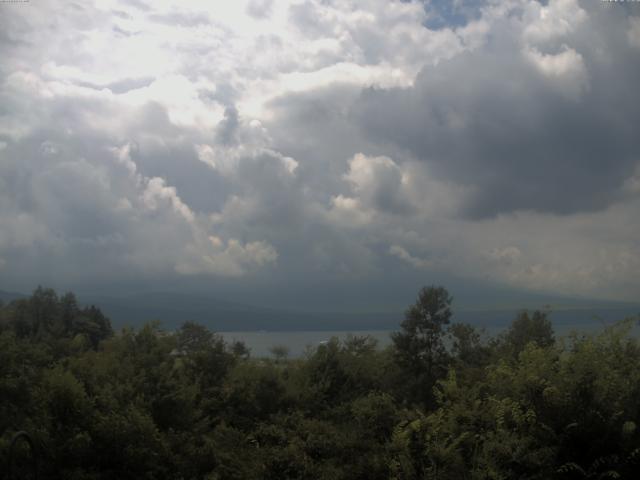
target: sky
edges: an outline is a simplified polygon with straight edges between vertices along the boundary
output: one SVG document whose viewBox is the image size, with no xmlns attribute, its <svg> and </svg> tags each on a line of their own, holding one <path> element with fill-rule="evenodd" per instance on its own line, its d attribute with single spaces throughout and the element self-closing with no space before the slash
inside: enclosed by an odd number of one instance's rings
<svg viewBox="0 0 640 480">
<path fill-rule="evenodd" d="M 197 292 L 249 303 L 314 309 L 390 309 L 413 298 L 422 285 L 443 284 L 465 304 L 500 304 L 515 299 L 557 297 L 638 302 L 640 285 L 640 3 L 565 0 L 405 1 L 381 0 L 269 0 L 227 1 L 99 0 L 78 2 L 34 1 L 0 4 L 0 290 L 30 291 L 38 284 L 82 292 L 172 291 Z"/>
</svg>

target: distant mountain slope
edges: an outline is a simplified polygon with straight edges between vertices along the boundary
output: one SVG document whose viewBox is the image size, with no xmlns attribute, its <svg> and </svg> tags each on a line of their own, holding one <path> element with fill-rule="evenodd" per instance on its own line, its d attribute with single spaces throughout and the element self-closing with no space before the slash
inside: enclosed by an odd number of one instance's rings
<svg viewBox="0 0 640 480">
<path fill-rule="evenodd" d="M 401 310 L 390 312 L 320 312 L 278 309 L 239 304 L 203 295 L 154 292 L 119 297 L 93 296 L 78 296 L 83 304 L 95 303 L 108 315 L 116 329 L 125 325 L 138 326 L 150 320 L 160 320 L 164 328 L 174 329 L 186 321 L 196 321 L 216 331 L 260 331 L 367 330 L 397 330 L 405 313 Z M 564 305 L 550 305 L 552 322 L 561 325 L 581 325 L 613 322 L 631 316 L 640 314 L 640 305 L 614 302 L 596 302 L 589 304 L 584 301 L 567 301 Z M 478 326 L 490 328 L 507 326 L 522 308 L 513 308 L 474 310 L 457 310 L 454 305 L 453 321 L 470 323 Z"/>
<path fill-rule="evenodd" d="M 24 298 L 28 296 L 21 293 L 15 292 L 11 292 L 0 290 L 0 301 L 7 303 L 17 299 Z"/>
<path fill-rule="evenodd" d="M 269 330 L 273 331 L 284 330 L 336 330 L 362 328 L 391 328 L 398 323 L 399 315 L 392 313 L 367 313 L 357 314 L 337 312 L 333 313 L 320 313 L 268 308 L 239 304 L 218 299 L 214 297 L 171 293 L 147 293 L 120 297 L 92 296 L 79 297 L 83 304 L 93 303 L 101 308 L 111 319 L 114 326 L 119 327 L 126 325 L 139 325 L 150 320 L 160 320 L 164 328 L 175 328 L 187 321 L 194 321 L 203 324 L 216 331 L 243 330 L 248 331 Z"/>
<path fill-rule="evenodd" d="M 160 292 L 152 292 L 115 296 L 78 294 L 78 300 L 83 305 L 96 304 L 111 320 L 116 330 L 127 325 L 138 327 L 151 320 L 159 320 L 164 329 L 175 329 L 186 321 L 198 322 L 216 331 L 339 331 L 397 330 L 404 316 L 403 308 L 396 311 L 322 312 L 271 308 L 241 304 L 206 295 Z M 553 323 L 565 329 L 569 326 L 582 326 L 608 324 L 630 316 L 640 315 L 640 304 L 617 302 L 566 299 L 548 306 Z M 491 329 L 506 327 L 523 308 L 508 306 L 482 309 L 458 308 L 453 304 L 453 320 Z M 27 298 L 25 294 L 0 290 L 0 300 L 6 304 L 16 299 Z M 530 311 L 536 308 L 530 303 L 527 307 Z"/>
</svg>

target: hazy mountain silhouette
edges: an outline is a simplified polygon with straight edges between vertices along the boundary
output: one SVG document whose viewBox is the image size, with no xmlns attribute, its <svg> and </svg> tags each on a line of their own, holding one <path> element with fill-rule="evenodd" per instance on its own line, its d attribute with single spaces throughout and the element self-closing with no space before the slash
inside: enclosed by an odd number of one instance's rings
<svg viewBox="0 0 640 480">
<path fill-rule="evenodd" d="M 11 292 L 0 290 L 0 301 L 5 302 L 3 303 L 8 303 L 14 300 L 27 297 L 28 296 L 21 293 L 13 292 Z"/>
<path fill-rule="evenodd" d="M 404 316 L 404 309 L 394 311 L 322 312 L 288 309 L 277 309 L 225 301 L 214 296 L 161 292 L 153 292 L 117 297 L 79 296 L 82 303 L 95 303 L 109 316 L 116 327 L 127 325 L 139 325 L 150 320 L 160 320 L 165 328 L 174 328 L 186 321 L 197 321 L 216 331 L 247 331 L 266 330 L 270 331 L 339 330 L 376 330 L 397 329 Z M 640 304 L 569 299 L 548 306 L 553 322 L 559 324 L 587 324 L 616 321 L 629 316 L 640 314 Z M 507 326 L 519 311 L 526 307 L 531 310 L 543 307 L 539 306 L 525 305 L 521 307 L 510 306 L 502 308 L 472 309 L 454 309 L 453 321 L 470 323 L 478 326 L 493 327 Z"/>
<path fill-rule="evenodd" d="M 198 322 L 215 331 L 258 331 L 379 330 L 396 330 L 404 316 L 404 309 L 381 311 L 318 311 L 283 308 L 279 309 L 227 301 L 213 296 L 166 292 L 147 292 L 116 296 L 78 294 L 78 301 L 84 305 L 96 304 L 111 320 L 115 329 L 130 325 L 136 327 L 152 320 L 159 320 L 164 329 L 175 329 L 186 321 Z M 584 325 L 615 322 L 629 316 L 640 315 L 640 304 L 608 301 L 591 301 L 579 299 L 554 299 L 548 309 L 552 312 L 550 318 L 556 325 Z M 513 304 L 504 307 L 473 308 L 453 308 L 453 321 L 469 323 L 481 327 L 494 328 L 508 325 L 520 310 L 543 308 L 544 302 L 523 302 L 520 307 Z M 7 303 L 28 296 L 22 293 L 0 290 L 0 301 Z"/>
</svg>

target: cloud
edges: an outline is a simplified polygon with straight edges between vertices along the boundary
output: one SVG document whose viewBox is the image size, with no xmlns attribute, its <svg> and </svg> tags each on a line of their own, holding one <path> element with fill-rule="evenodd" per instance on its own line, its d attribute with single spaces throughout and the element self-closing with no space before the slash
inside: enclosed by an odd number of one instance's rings
<svg viewBox="0 0 640 480">
<path fill-rule="evenodd" d="M 629 27 L 627 31 L 627 38 L 630 45 L 636 48 L 640 48 L 640 17 L 630 17 L 629 20 Z"/>
<path fill-rule="evenodd" d="M 490 251 L 487 256 L 490 260 L 507 265 L 510 265 L 518 260 L 522 256 L 522 252 L 517 247 L 513 246 L 510 246 L 502 248 L 495 248 Z"/>
<path fill-rule="evenodd" d="M 273 6 L 273 0 L 248 0 L 246 10 L 249 15 L 256 18 L 262 18 L 270 16 Z"/>
<path fill-rule="evenodd" d="M 352 109 L 352 114 L 370 141 L 386 148 L 391 144 L 410 151 L 414 158 L 426 163 L 435 177 L 474 189 L 476 194 L 468 198 L 466 216 L 476 218 L 521 210 L 566 214 L 602 209 L 617 201 L 619 187 L 635 166 L 635 153 L 640 146 L 628 125 L 638 123 L 638 112 L 625 106 L 639 95 L 629 73 L 639 68 L 626 41 L 625 32 L 610 28 L 611 18 L 596 7 L 576 13 L 577 2 L 550 2 L 546 15 L 522 14 L 520 7 L 536 12 L 541 6 L 535 2 L 515 2 L 512 7 L 486 6 L 482 18 L 491 24 L 492 41 L 433 65 L 425 66 L 410 88 L 371 88 L 364 90 Z M 522 28 L 528 25 L 534 29 L 523 37 Z M 560 8 L 561 19 L 550 13 Z M 613 78 L 613 71 L 626 72 Z"/>
<path fill-rule="evenodd" d="M 635 170 L 631 176 L 625 180 L 622 187 L 622 191 L 627 194 L 636 195 L 640 194 L 640 163 L 636 166 Z"/>
<path fill-rule="evenodd" d="M 240 276 L 253 269 L 272 264 L 277 260 L 276 250 L 266 242 L 256 241 L 243 242 L 228 236 L 223 240 L 225 247 L 209 242 L 215 229 L 207 217 L 193 211 L 183 200 L 175 187 L 162 178 L 143 175 L 131 156 L 137 149 L 130 143 L 82 152 L 74 151 L 74 145 L 68 140 L 62 149 L 57 142 L 47 140 L 37 149 L 32 149 L 34 157 L 18 156 L 16 149 L 20 144 L 11 144 L 3 171 L 5 178 L 20 179 L 15 191 L 2 187 L 2 223 L 11 230 L 0 236 L 0 250 L 14 253 L 6 266 L 7 272 L 16 275 L 23 265 L 25 255 L 51 263 L 71 278 L 89 278 L 121 269 L 119 275 L 134 274 L 204 273 L 218 275 Z"/>
<path fill-rule="evenodd" d="M 392 245 L 389 250 L 390 254 L 395 256 L 406 262 L 416 268 L 420 268 L 420 269 L 432 267 L 434 265 L 430 261 L 422 258 L 416 257 L 408 253 L 406 249 L 398 245 Z"/>
<path fill-rule="evenodd" d="M 260 170 L 262 174 L 266 173 L 265 168 L 272 174 L 278 176 L 293 177 L 299 164 L 296 160 L 277 151 L 272 149 L 270 145 L 271 141 L 267 131 L 258 120 L 246 121 L 240 118 L 237 110 L 233 107 L 228 107 L 225 111 L 225 115 L 216 128 L 215 143 L 194 145 L 199 160 L 228 178 L 251 177 L 259 173 L 254 170 Z"/>
<path fill-rule="evenodd" d="M 193 255 L 177 264 L 175 269 L 179 273 L 188 275 L 201 274 L 221 274 L 233 276 L 243 276 L 250 267 L 259 267 L 276 262 L 278 255 L 273 247 L 263 242 L 251 242 L 244 245 L 234 238 L 225 243 L 216 236 L 209 237 L 211 251 L 203 255 L 201 249 L 192 245 L 189 250 Z"/>
<path fill-rule="evenodd" d="M 159 209 L 161 201 L 166 201 L 176 213 L 180 215 L 188 222 L 193 222 L 194 215 L 190 208 L 183 202 L 177 194 L 175 187 L 167 186 L 165 180 L 155 177 L 147 180 L 145 189 L 142 194 L 143 201 L 146 207 L 152 210 Z"/>
<path fill-rule="evenodd" d="M 563 44 L 559 52 L 554 54 L 544 54 L 533 48 L 527 48 L 523 53 L 542 74 L 552 80 L 559 82 L 559 90 L 568 97 L 574 99 L 578 99 L 584 90 L 588 89 L 589 81 L 582 56 L 574 50 Z"/>
<path fill-rule="evenodd" d="M 359 152 L 349 162 L 349 171 L 343 176 L 351 185 L 355 193 L 362 199 L 365 204 L 383 212 L 400 214 L 405 213 L 411 209 L 411 202 L 406 193 L 405 186 L 409 181 L 408 176 L 403 174 L 398 165 L 388 157 L 368 157 Z"/>
<path fill-rule="evenodd" d="M 330 220 L 343 228 L 350 228 L 362 226 L 371 223 L 373 216 L 373 212 L 365 208 L 358 199 L 341 195 L 337 195 L 331 199 L 331 209 L 329 214 Z"/>
<path fill-rule="evenodd" d="M 589 18 L 586 11 L 581 8 L 577 0 L 556 0 L 544 5 L 542 3 L 528 2 L 526 14 L 530 19 L 523 31 L 523 36 L 527 41 L 535 43 L 542 43 L 563 38 L 572 33 Z"/>
<path fill-rule="evenodd" d="M 38 8 L 14 9 L 0 20 L 0 252 L 3 284 L 18 289 L 63 278 L 67 286 L 98 284 L 207 285 L 241 297 L 250 288 L 285 297 L 320 291 L 314 301 L 328 303 L 353 295 L 400 300 L 419 283 L 449 281 L 454 285 L 497 286 L 529 291 L 628 299 L 637 298 L 639 245 L 635 239 L 639 200 L 638 139 L 638 20 L 625 9 L 568 0 L 495 2 L 304 1 L 181 2 L 179 7 L 162 2 L 104 0 L 61 11 L 54 1 L 40 1 Z"/>
</svg>

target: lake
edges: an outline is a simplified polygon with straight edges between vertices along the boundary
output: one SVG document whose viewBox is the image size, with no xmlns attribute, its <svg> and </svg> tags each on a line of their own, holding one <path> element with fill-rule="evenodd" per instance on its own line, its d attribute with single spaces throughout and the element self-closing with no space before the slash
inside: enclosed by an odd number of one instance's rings
<svg viewBox="0 0 640 480">
<path fill-rule="evenodd" d="M 270 332 L 265 331 L 259 332 L 220 332 L 227 342 L 238 340 L 244 342 L 251 350 L 251 356 L 257 357 L 271 356 L 269 349 L 274 346 L 279 345 L 288 347 L 290 351 L 290 357 L 299 357 L 303 355 L 308 346 L 314 348 L 334 336 L 342 339 L 346 338 L 349 334 L 360 336 L 369 335 L 377 340 L 380 347 L 388 345 L 391 341 L 390 336 L 391 330 L 371 330 L 369 331 L 294 331 Z"/>
<path fill-rule="evenodd" d="M 290 351 L 290 357 L 301 357 L 308 347 L 315 348 L 332 337 L 345 338 L 350 334 L 360 336 L 369 335 L 378 341 L 378 346 L 382 348 L 390 344 L 392 330 L 371 330 L 335 331 L 297 331 L 223 332 L 219 332 L 227 342 L 238 340 L 244 342 L 250 348 L 252 357 L 267 357 L 272 356 L 269 350 L 272 346 L 280 345 L 288 347 Z M 554 324 L 554 330 L 557 337 L 565 336 L 572 331 L 593 332 L 602 329 L 603 325 L 598 322 L 582 322 L 578 323 Z M 504 330 L 504 326 L 485 327 L 485 333 L 493 337 Z"/>
</svg>

